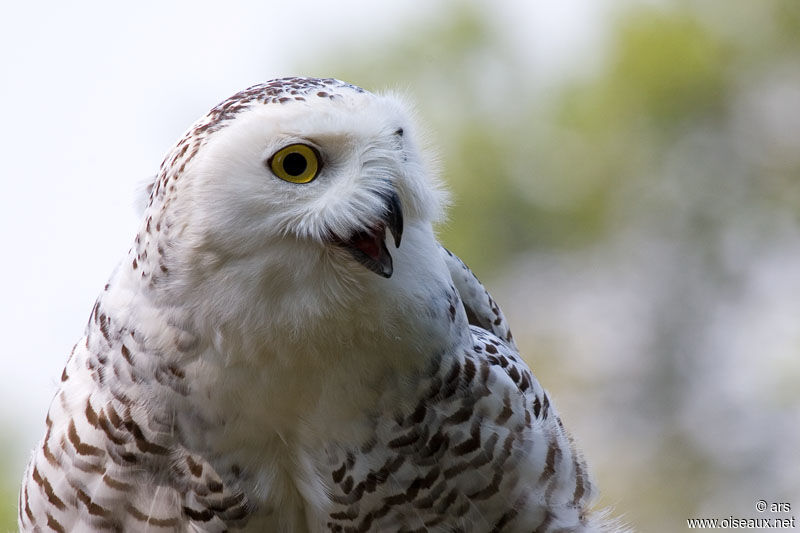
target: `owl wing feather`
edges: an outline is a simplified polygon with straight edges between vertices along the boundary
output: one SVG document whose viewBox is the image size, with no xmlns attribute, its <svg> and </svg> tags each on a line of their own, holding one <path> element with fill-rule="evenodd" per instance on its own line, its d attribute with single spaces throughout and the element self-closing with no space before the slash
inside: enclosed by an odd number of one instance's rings
<svg viewBox="0 0 800 533">
<path fill-rule="evenodd" d="M 26 471 L 19 499 L 19 524 L 22 531 L 52 530 L 57 531 L 101 530 L 120 531 L 220 531 L 243 524 L 249 512 L 249 502 L 243 492 L 223 482 L 207 458 L 186 448 L 172 421 L 174 416 L 167 406 L 178 402 L 148 402 L 148 398 L 165 393 L 177 400 L 182 389 L 180 371 L 169 365 L 148 365 L 125 328 L 111 329 L 99 302 L 87 327 L 87 335 L 73 349 L 62 375 L 60 389 L 48 410 L 46 435 L 35 451 Z M 137 385 L 141 394 L 132 392 Z"/>
<path fill-rule="evenodd" d="M 397 409 L 376 413 L 375 433 L 358 448 L 332 448 L 329 452 L 331 493 L 334 505 L 327 526 L 334 531 L 411 530 L 448 531 L 598 531 L 588 510 L 594 491 L 586 466 L 564 427 L 548 395 L 519 356 L 499 307 L 465 264 L 452 253 L 442 248 L 469 321 L 470 342 L 431 360 L 429 366 L 413 379 L 417 389 L 408 395 L 416 400 Z"/>
<path fill-rule="evenodd" d="M 470 269 L 460 258 L 445 247 L 440 245 L 441 252 L 460 297 L 468 319 L 469 324 L 483 329 L 497 336 L 514 349 L 516 348 L 509 326 L 500 308 L 487 290 Z"/>
</svg>

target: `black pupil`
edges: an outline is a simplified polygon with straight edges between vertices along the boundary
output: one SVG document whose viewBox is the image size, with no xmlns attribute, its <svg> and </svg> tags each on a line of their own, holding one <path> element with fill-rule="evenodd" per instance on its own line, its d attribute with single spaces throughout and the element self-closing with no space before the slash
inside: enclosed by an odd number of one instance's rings
<svg viewBox="0 0 800 533">
<path fill-rule="evenodd" d="M 301 153 L 293 152 L 285 157 L 283 161 L 283 168 L 286 173 L 291 176 L 298 176 L 304 173 L 308 165 L 306 158 Z"/>
</svg>

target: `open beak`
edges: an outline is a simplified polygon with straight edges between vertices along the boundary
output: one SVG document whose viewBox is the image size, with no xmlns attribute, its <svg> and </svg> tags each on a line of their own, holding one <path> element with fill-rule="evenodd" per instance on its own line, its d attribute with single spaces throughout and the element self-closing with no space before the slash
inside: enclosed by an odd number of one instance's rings
<svg viewBox="0 0 800 533">
<path fill-rule="evenodd" d="M 392 258 L 386 246 L 386 228 L 391 233 L 396 247 L 400 245 L 403 229 L 403 217 L 401 205 L 397 194 L 393 191 L 385 196 L 386 204 L 386 210 L 383 218 L 371 227 L 356 232 L 347 239 L 334 238 L 335 243 L 349 251 L 354 258 L 368 269 L 386 278 L 392 277 L 393 269 Z"/>
</svg>

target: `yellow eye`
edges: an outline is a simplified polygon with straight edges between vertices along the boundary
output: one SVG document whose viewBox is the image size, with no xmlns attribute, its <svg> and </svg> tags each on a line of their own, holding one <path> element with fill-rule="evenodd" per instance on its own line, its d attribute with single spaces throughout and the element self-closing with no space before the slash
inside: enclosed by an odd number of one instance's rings
<svg viewBox="0 0 800 533">
<path fill-rule="evenodd" d="M 287 146 L 281 149 L 271 156 L 268 162 L 269 167 L 276 176 L 283 180 L 298 184 L 307 183 L 313 180 L 317 175 L 321 165 L 317 150 L 308 145 L 298 143 Z"/>
</svg>

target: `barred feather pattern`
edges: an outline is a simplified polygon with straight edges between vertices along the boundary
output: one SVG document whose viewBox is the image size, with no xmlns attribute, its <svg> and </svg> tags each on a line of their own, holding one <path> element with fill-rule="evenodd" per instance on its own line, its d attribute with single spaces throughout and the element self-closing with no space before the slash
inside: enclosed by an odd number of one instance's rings
<svg viewBox="0 0 800 533">
<path fill-rule="evenodd" d="M 320 476 L 328 482 L 332 493 L 324 528 L 334 531 L 440 530 L 475 531 L 516 531 L 518 525 L 533 531 L 581 530 L 587 522 L 586 507 L 594 492 L 585 463 L 576 452 L 551 401 L 511 345 L 510 329 L 489 294 L 457 257 L 442 249 L 461 277 L 458 285 L 472 296 L 465 305 L 454 296 L 446 311 L 456 321 L 456 306 L 490 328 L 470 325 L 472 344 L 453 354 L 435 354 L 420 374 L 411 377 L 418 400 L 413 408 L 389 413 L 368 413 L 375 431 L 357 447 L 344 443 L 329 443 L 318 456 Z M 127 394 L 126 387 L 142 382 L 182 397 L 187 384 L 180 368 L 166 364 L 147 368 L 137 364 L 140 347 L 135 330 L 116 326 L 98 303 L 92 311 L 88 334 L 73 350 L 61 379 L 62 386 L 47 418 L 47 434 L 28 470 L 20 497 L 20 528 L 67 531 L 82 527 L 119 531 L 145 529 L 171 531 L 220 531 L 245 525 L 252 508 L 233 471 L 226 482 L 204 457 L 183 448 L 166 411 L 155 417 Z"/>
</svg>

